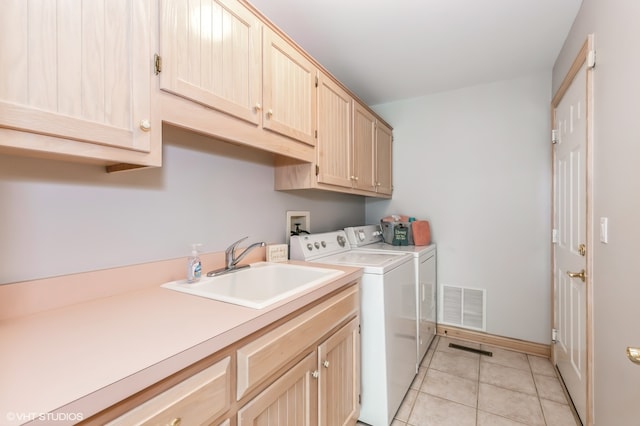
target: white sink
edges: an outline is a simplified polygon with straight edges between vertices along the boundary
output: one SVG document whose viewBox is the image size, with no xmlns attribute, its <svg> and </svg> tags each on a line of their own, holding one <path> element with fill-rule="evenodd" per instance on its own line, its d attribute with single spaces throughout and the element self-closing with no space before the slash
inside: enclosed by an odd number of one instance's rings
<svg viewBox="0 0 640 426">
<path fill-rule="evenodd" d="M 241 269 L 237 271 L 214 277 L 202 277 L 199 282 L 190 284 L 183 280 L 164 283 L 162 287 L 194 295 L 257 309 L 261 309 L 300 292 L 329 281 L 345 273 L 339 270 L 280 263 L 259 262 L 253 264 L 248 268 Z"/>
</svg>

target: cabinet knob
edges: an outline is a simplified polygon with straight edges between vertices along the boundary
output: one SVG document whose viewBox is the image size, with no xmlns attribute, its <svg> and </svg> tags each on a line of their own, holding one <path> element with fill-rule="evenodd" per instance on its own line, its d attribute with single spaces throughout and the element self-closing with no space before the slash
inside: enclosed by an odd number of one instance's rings
<svg viewBox="0 0 640 426">
<path fill-rule="evenodd" d="M 141 130 L 147 132 L 151 130 L 151 124 L 149 120 L 142 120 L 141 122 L 140 120 L 139 126 Z"/>
<path fill-rule="evenodd" d="M 271 109 L 270 108 L 267 112 L 267 116 L 270 117 L 273 115 L 273 110 Z"/>
<path fill-rule="evenodd" d="M 320 371 L 316 370 L 311 373 L 311 374 L 313 378 L 317 379 L 319 376 L 319 372 Z"/>
<path fill-rule="evenodd" d="M 178 418 L 174 418 L 170 423 L 169 426 L 180 426 L 181 424 L 181 419 L 180 417 L 176 417 Z"/>
<path fill-rule="evenodd" d="M 262 107 L 260 103 L 256 103 L 255 107 L 254 107 L 256 111 L 260 111 L 262 108 Z"/>
<path fill-rule="evenodd" d="M 326 368 L 328 368 L 330 364 L 328 360 L 326 360 L 323 362 L 323 366 Z"/>
<path fill-rule="evenodd" d="M 382 186 L 381 185 L 381 183 L 380 182 L 376 182 L 375 186 L 378 187 Z"/>
</svg>

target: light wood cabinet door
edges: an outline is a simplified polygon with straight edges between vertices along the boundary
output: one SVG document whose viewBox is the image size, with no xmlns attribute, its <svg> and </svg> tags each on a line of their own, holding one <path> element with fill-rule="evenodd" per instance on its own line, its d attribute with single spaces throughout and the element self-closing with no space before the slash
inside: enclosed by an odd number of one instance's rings
<svg viewBox="0 0 640 426">
<path fill-rule="evenodd" d="M 161 89 L 229 114 L 258 125 L 261 120 L 261 93 L 262 89 L 261 52 L 261 23 L 255 15 L 236 0 L 202 0 L 197 2 L 186 0 L 162 0 L 160 11 L 160 54 L 162 58 L 162 71 L 159 76 Z"/>
<path fill-rule="evenodd" d="M 316 115 L 316 86 L 317 70 L 313 63 L 271 29 L 263 27 L 263 101 L 264 105 L 263 128 L 270 130 L 315 147 Z"/>
<path fill-rule="evenodd" d="M 319 420 L 319 426 L 333 426 L 354 424 L 359 415 L 360 373 L 359 365 L 360 351 L 359 318 L 355 318 L 331 336 L 318 348 L 319 392 L 320 403 Z"/>
<path fill-rule="evenodd" d="M 267 425 L 290 426 L 317 426 L 317 416 L 318 402 L 317 385 L 316 354 L 315 350 L 307 356 L 237 412 L 238 426 L 254 426 Z"/>
<path fill-rule="evenodd" d="M 160 132 L 160 124 L 152 122 L 150 94 L 151 90 L 150 1 L 109 0 L 88 2 L 77 0 L 4 0 L 0 17 L 0 146 L 98 159 L 128 160 L 126 156 L 117 156 L 111 148 L 139 153 L 148 153 L 152 150 L 151 131 L 152 124 Z"/>
<path fill-rule="evenodd" d="M 318 170 L 317 181 L 322 183 L 347 187 L 352 187 L 352 108 L 353 102 L 351 96 L 334 82 L 323 74 L 320 73 L 318 91 L 318 136 L 316 149 Z"/>
<path fill-rule="evenodd" d="M 370 191 L 375 191 L 375 171 L 374 166 L 375 144 L 375 132 L 376 120 L 373 114 L 359 104 L 354 102 L 353 127 L 353 154 L 354 186 L 360 189 Z"/>
<path fill-rule="evenodd" d="M 392 182 L 392 158 L 393 154 L 392 145 L 392 130 L 379 121 L 376 124 L 375 150 L 376 192 L 390 195 L 393 189 Z"/>
</svg>

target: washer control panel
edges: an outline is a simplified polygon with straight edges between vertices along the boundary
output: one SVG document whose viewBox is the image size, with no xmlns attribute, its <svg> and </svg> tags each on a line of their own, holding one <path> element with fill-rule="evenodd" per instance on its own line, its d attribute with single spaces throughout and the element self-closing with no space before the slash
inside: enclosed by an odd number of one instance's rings
<svg viewBox="0 0 640 426">
<path fill-rule="evenodd" d="M 351 247 L 344 231 L 338 231 L 326 233 L 292 236 L 290 241 L 291 249 L 291 259 L 298 260 L 312 260 L 317 258 L 350 250 Z"/>
</svg>

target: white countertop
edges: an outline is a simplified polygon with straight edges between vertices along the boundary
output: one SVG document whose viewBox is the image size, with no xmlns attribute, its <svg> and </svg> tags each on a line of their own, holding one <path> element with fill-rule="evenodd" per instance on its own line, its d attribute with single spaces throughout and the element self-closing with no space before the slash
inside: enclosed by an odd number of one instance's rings
<svg viewBox="0 0 640 426">
<path fill-rule="evenodd" d="M 158 286 L 94 300 L 0 322 L 0 424 L 20 424 L 32 420 L 41 413 L 56 413 L 58 420 L 66 418 L 71 421 L 56 421 L 55 424 L 73 424 L 94 414 L 285 316 L 361 277 L 360 269 L 332 265 L 327 267 L 344 270 L 345 274 L 326 284 L 322 284 L 264 309 L 258 310 L 181 293 Z"/>
</svg>

